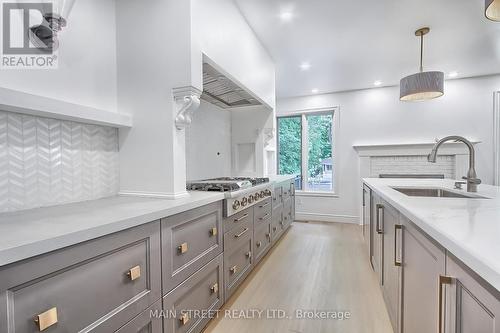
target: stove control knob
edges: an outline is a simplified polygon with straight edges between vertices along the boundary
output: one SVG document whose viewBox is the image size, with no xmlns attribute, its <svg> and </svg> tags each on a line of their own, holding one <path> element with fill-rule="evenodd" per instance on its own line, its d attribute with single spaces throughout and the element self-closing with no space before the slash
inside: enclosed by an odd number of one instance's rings
<svg viewBox="0 0 500 333">
<path fill-rule="evenodd" d="M 248 201 L 249 200 L 245 197 L 244 196 L 241 200 L 241 206 L 244 207 L 247 205 Z"/>
<path fill-rule="evenodd" d="M 258 192 L 254 194 L 255 201 L 256 201 L 260 199 L 260 196 Z"/>
<path fill-rule="evenodd" d="M 266 197 L 266 193 L 263 189 L 260 193 L 260 196 L 262 199 Z"/>
<path fill-rule="evenodd" d="M 248 198 L 248 203 L 251 204 L 254 202 L 254 196 L 253 195 L 249 195 Z"/>
<path fill-rule="evenodd" d="M 233 210 L 238 210 L 240 207 L 240 202 L 239 200 L 235 200 L 232 205 Z"/>
<path fill-rule="evenodd" d="M 268 188 L 266 191 L 265 189 L 265 195 L 269 197 L 273 194 L 271 192 Z"/>
</svg>

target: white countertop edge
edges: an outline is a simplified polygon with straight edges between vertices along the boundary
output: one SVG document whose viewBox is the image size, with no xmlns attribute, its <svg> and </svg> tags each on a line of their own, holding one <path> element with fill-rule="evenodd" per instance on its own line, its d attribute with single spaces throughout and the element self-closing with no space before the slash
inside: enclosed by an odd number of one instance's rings
<svg viewBox="0 0 500 333">
<path fill-rule="evenodd" d="M 214 195 L 208 198 L 198 199 L 194 201 L 180 204 L 179 205 L 123 219 L 119 219 L 114 221 L 85 229 L 48 238 L 33 242 L 11 247 L 7 249 L 0 250 L 0 267 L 57 250 L 80 243 L 138 226 L 193 209 L 215 202 L 220 201 L 224 199 L 224 193 L 214 192 Z"/>
<path fill-rule="evenodd" d="M 381 197 L 421 229 L 453 255 L 461 261 L 487 282 L 499 291 L 500 291 L 500 272 L 493 269 L 479 257 L 472 254 L 466 250 L 458 243 L 448 237 L 428 223 L 420 217 L 412 212 L 403 205 L 379 189 L 380 185 L 390 189 L 390 186 L 386 185 L 381 185 L 370 182 L 371 178 L 364 178 L 362 182 L 366 184 Z"/>
</svg>

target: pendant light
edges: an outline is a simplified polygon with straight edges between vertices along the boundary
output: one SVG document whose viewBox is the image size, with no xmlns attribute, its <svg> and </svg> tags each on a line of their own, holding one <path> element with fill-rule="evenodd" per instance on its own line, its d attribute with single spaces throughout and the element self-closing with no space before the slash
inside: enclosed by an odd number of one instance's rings
<svg viewBox="0 0 500 333">
<path fill-rule="evenodd" d="M 500 21 L 500 0 L 485 0 L 485 15 L 489 20 L 496 21 Z"/>
<path fill-rule="evenodd" d="M 431 99 L 439 97 L 444 94 L 444 72 L 432 71 L 423 72 L 423 42 L 424 36 L 431 30 L 427 26 L 414 32 L 416 36 L 420 37 L 420 72 L 403 78 L 400 82 L 400 101 L 419 101 Z"/>
</svg>

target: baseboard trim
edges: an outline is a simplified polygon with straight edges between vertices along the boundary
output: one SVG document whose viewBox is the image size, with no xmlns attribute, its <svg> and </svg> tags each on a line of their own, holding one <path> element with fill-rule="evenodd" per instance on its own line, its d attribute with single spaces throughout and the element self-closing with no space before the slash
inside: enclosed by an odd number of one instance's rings
<svg viewBox="0 0 500 333">
<path fill-rule="evenodd" d="M 120 191 L 118 194 L 122 196 L 133 196 L 140 197 L 153 198 L 157 198 L 173 200 L 181 198 L 184 198 L 189 196 L 188 192 L 186 191 L 174 193 L 156 192 L 149 192 L 129 191 Z"/>
<path fill-rule="evenodd" d="M 331 222 L 346 223 L 359 224 L 359 216 L 348 215 L 326 214 L 309 213 L 303 212 L 296 212 L 295 220 L 300 221 L 310 221 Z"/>
</svg>

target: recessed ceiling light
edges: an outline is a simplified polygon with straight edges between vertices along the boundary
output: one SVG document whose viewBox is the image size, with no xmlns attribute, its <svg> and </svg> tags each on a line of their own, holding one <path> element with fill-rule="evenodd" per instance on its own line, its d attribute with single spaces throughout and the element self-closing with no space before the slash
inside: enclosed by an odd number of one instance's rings
<svg viewBox="0 0 500 333">
<path fill-rule="evenodd" d="M 311 90 L 311 93 L 315 94 L 319 92 L 320 91 L 316 88 L 315 88 Z"/>
<path fill-rule="evenodd" d="M 281 20 L 285 22 L 290 22 L 293 18 L 294 16 L 292 12 L 288 11 L 283 11 L 285 12 L 281 12 L 280 15 L 279 14 Z"/>
<path fill-rule="evenodd" d="M 300 65 L 300 69 L 304 71 L 309 70 L 311 68 L 311 64 L 308 62 L 302 62 Z"/>
<path fill-rule="evenodd" d="M 458 72 L 457 71 L 453 71 L 449 73 L 448 76 L 448 77 L 453 78 L 457 77 L 458 76 Z"/>
<path fill-rule="evenodd" d="M 382 81 L 378 80 L 376 80 L 376 82 L 375 80 L 373 84 L 376 86 L 380 86 L 382 83 Z"/>
</svg>

